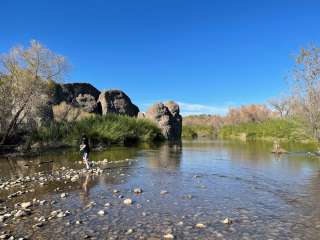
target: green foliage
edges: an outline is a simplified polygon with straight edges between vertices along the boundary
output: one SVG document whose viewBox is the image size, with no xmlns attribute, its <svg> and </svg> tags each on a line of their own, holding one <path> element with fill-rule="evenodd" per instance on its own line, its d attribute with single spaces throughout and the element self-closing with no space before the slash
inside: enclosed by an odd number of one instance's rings
<svg viewBox="0 0 320 240">
<path fill-rule="evenodd" d="M 281 139 L 287 141 L 297 142 L 306 141 L 311 141 L 312 139 L 304 130 L 303 126 L 298 122 L 291 119 L 271 119 L 263 122 L 257 123 L 241 123 L 243 124 L 225 126 L 221 129 L 219 133 L 219 137 L 224 138 L 244 138 L 248 140 L 264 139 L 267 140 Z"/>
<path fill-rule="evenodd" d="M 138 141 L 145 142 L 160 140 L 163 138 L 160 129 L 153 123 L 145 119 L 140 119 L 124 116 L 112 114 L 109 114 L 104 116 L 94 116 L 83 119 L 79 121 L 69 122 L 52 122 L 49 126 L 41 128 L 33 135 L 33 141 L 48 142 L 62 142 L 72 144 L 78 141 L 82 134 L 86 134 L 93 143 L 115 143 L 134 142 Z"/>
<path fill-rule="evenodd" d="M 214 128 L 210 126 L 204 125 L 183 125 L 182 136 L 182 138 L 189 139 L 194 139 L 200 137 L 210 138 L 214 137 L 215 133 Z"/>
</svg>

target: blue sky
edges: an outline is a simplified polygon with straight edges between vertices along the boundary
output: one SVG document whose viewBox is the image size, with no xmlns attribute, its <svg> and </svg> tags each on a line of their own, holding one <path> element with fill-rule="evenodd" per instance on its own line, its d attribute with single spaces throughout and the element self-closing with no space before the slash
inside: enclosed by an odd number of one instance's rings
<svg viewBox="0 0 320 240">
<path fill-rule="evenodd" d="M 294 64 L 293 56 L 300 48 L 312 43 L 319 44 L 320 34 L 320 1 L 272 0 L 228 0 L 120 0 L 116 1 L 98 0 L 57 0 L 53 1 L 45 0 L 1 0 L 0 5 L 0 52 L 7 52 L 10 47 L 19 44 L 27 45 L 31 39 L 36 39 L 52 50 L 67 57 L 73 67 L 65 81 L 70 82 L 89 82 L 101 90 L 115 88 L 124 90 L 143 111 L 155 101 L 175 100 L 180 103 L 184 114 L 197 113 L 225 113 L 229 106 L 253 103 L 262 103 L 286 90 L 285 78 Z"/>
</svg>

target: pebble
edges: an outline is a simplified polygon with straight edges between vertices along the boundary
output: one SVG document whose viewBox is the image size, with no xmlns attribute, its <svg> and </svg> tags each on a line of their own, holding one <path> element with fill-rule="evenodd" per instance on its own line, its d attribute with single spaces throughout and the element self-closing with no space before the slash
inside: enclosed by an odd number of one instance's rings
<svg viewBox="0 0 320 240">
<path fill-rule="evenodd" d="M 233 223 L 233 221 L 229 218 L 225 218 L 223 221 L 223 223 L 229 225 Z"/>
<path fill-rule="evenodd" d="M 207 226 L 205 224 L 201 223 L 197 223 L 196 226 L 196 228 L 205 228 Z"/>
<path fill-rule="evenodd" d="M 127 205 L 131 205 L 133 203 L 132 199 L 128 198 L 124 200 L 123 203 Z"/>
<path fill-rule="evenodd" d="M 29 215 L 29 212 L 27 211 L 22 210 L 18 210 L 16 214 L 13 216 L 17 217 L 21 217 Z"/>
<path fill-rule="evenodd" d="M 98 213 L 98 215 L 102 216 L 105 215 L 105 211 L 104 210 L 100 210 Z"/>
<path fill-rule="evenodd" d="M 174 239 L 174 235 L 169 233 L 167 234 L 166 234 L 163 236 L 165 240 L 166 239 Z"/>
<path fill-rule="evenodd" d="M 31 202 L 24 202 L 20 204 L 21 207 L 25 209 L 30 207 L 32 205 Z"/>
<path fill-rule="evenodd" d="M 38 223 L 34 225 L 33 224 L 33 228 L 39 228 L 45 225 L 41 222 L 42 223 Z"/>
<path fill-rule="evenodd" d="M 62 198 L 65 198 L 69 195 L 67 193 L 63 193 L 59 196 Z"/>
<path fill-rule="evenodd" d="M 141 194 L 142 193 L 142 189 L 140 188 L 136 188 L 132 191 L 136 194 Z"/>
</svg>

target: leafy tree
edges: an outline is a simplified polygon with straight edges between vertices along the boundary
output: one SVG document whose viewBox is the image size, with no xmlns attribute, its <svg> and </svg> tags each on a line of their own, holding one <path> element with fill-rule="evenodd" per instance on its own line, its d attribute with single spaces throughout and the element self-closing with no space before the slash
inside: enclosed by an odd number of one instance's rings
<svg viewBox="0 0 320 240">
<path fill-rule="evenodd" d="M 1 113 L 0 120 L 0 128 L 2 136 L 0 140 L 0 144 L 4 144 L 11 135 L 14 134 L 24 120 L 32 117 L 34 110 L 40 108 L 47 103 L 48 99 L 48 81 L 61 81 L 63 78 L 68 68 L 68 65 L 64 57 L 56 54 L 36 41 L 32 40 L 28 48 L 18 47 L 14 47 L 6 54 L 0 55 L 0 109 Z"/>
</svg>

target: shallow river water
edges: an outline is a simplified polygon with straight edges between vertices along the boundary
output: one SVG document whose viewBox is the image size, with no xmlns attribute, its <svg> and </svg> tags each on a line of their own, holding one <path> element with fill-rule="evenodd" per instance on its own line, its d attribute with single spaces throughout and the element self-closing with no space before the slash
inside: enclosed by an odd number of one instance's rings
<svg viewBox="0 0 320 240">
<path fill-rule="evenodd" d="M 0 159 L 0 236 L 31 239 L 171 239 L 248 239 L 320 239 L 320 159 L 307 154 L 311 147 L 299 145 L 288 145 L 289 154 L 278 156 L 270 153 L 271 145 L 267 143 L 248 143 L 228 141 L 193 141 L 177 145 L 143 146 L 126 148 L 122 147 L 112 147 L 102 152 L 92 153 L 91 157 L 97 164 L 93 173 L 83 171 L 79 153 L 70 151 L 47 154 L 34 158 L 14 159 Z M 18 205 L 23 202 L 31 202 L 31 206 L 24 208 Z M 26 216 L 17 216 L 18 210 L 26 212 Z M 123 204 L 126 198 L 133 200 L 132 204 Z M 140 188 L 143 193 L 134 193 L 134 188 Z M 61 213 L 59 217 L 51 213 L 56 210 Z M 222 222 L 227 218 L 231 219 L 228 225 Z"/>
</svg>

